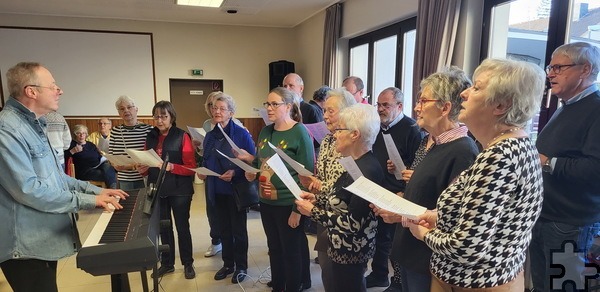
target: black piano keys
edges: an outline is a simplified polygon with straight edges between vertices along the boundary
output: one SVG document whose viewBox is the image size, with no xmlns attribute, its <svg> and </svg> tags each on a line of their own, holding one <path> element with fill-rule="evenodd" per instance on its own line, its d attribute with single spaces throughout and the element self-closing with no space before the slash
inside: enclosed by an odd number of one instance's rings
<svg viewBox="0 0 600 292">
<path fill-rule="evenodd" d="M 140 192 L 129 192 L 130 196 L 125 200 L 120 200 L 120 204 L 124 207 L 120 210 L 115 210 L 113 215 L 112 215 L 108 225 L 100 239 L 99 243 L 103 244 L 121 242 L 125 241 L 133 215 L 137 202 L 137 196 Z"/>
</svg>

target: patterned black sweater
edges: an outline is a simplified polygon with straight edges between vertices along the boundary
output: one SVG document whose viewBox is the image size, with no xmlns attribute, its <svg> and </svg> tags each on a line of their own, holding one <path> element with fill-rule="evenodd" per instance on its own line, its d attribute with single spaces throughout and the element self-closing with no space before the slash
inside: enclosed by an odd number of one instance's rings
<svg viewBox="0 0 600 292">
<path fill-rule="evenodd" d="M 466 288 L 477 288 L 492 287 L 504 284 L 514 279 L 523 270 L 526 254 L 531 238 L 531 230 L 541 211 L 543 194 L 541 169 L 537 150 L 528 138 L 509 138 L 496 143 L 478 155 L 474 164 L 460 175 L 440 196 L 437 203 L 438 219 L 436 228 L 426 234 L 425 242 L 433 251 L 430 267 L 433 274 L 446 283 Z"/>
</svg>

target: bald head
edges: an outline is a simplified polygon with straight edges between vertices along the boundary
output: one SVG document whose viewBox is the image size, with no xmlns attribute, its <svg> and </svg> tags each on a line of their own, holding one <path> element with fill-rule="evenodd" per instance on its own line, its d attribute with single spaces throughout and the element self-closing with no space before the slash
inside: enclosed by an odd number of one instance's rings
<svg viewBox="0 0 600 292">
<path fill-rule="evenodd" d="M 284 77 L 283 82 L 283 87 L 284 87 L 291 91 L 296 93 L 297 94 L 298 94 L 301 98 L 303 94 L 304 84 L 302 79 L 298 74 L 294 73 L 290 73 Z"/>
</svg>

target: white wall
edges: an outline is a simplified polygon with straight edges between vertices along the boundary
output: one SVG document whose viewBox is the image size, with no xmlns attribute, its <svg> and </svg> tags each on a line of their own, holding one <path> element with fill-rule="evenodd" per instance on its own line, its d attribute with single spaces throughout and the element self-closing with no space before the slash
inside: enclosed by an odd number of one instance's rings
<svg viewBox="0 0 600 292">
<path fill-rule="evenodd" d="M 343 38 L 350 38 L 381 28 L 385 26 L 411 17 L 416 16 L 418 8 L 418 0 L 345 0 L 343 11 L 344 15 L 342 20 L 343 24 L 342 35 Z"/>
<path fill-rule="evenodd" d="M 0 14 L 0 25 L 9 26 L 19 26 L 119 31 L 146 32 L 153 33 L 156 91 L 158 100 L 169 100 L 169 78 L 196 78 L 190 75 L 190 69 L 199 68 L 204 70 L 204 79 L 224 79 L 224 90 L 233 96 L 238 104 L 238 117 L 253 117 L 258 115 L 252 111 L 252 107 L 257 107 L 268 94 L 268 62 L 285 59 L 295 62 L 298 55 L 297 42 L 291 29 L 191 24 L 119 20 L 15 15 L 7 14 Z M 90 100 L 89 107 L 99 103 L 114 102 L 118 95 L 101 100 Z M 116 111 L 103 113 L 97 115 L 117 115 Z M 151 115 L 147 112 L 140 112 L 140 115 Z M 148 98 L 132 96 L 136 99 Z M 81 74 L 79 71 L 72 74 Z"/>
</svg>

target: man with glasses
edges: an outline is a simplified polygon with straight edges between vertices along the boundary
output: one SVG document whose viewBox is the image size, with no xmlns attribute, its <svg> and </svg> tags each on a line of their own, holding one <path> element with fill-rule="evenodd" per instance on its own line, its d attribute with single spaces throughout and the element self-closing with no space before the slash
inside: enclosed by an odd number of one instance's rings
<svg viewBox="0 0 600 292">
<path fill-rule="evenodd" d="M 403 93 L 400 89 L 393 87 L 388 87 L 379 94 L 376 104 L 381 123 L 380 131 L 373 146 L 373 153 L 377 158 L 383 169 L 387 169 L 387 165 L 389 158 L 386 146 L 383 138 L 383 134 L 390 134 L 405 165 L 411 165 L 413 161 L 415 153 L 419 146 L 422 136 L 419 128 L 416 124 L 415 120 L 403 114 L 403 105 L 404 97 Z M 381 217 L 378 217 L 378 223 L 376 239 L 376 249 L 371 265 L 372 272 L 366 278 L 366 284 L 367 288 L 374 287 L 385 287 L 389 286 L 388 268 L 390 251 L 395 231 L 395 224 L 391 224 L 385 223 Z M 401 179 L 397 179 L 394 174 L 386 171 L 382 186 L 392 192 L 401 195 L 404 191 L 406 183 Z M 400 275 L 394 275 L 396 278 Z"/>
<path fill-rule="evenodd" d="M 592 273 L 586 270 L 586 257 L 600 228 L 600 92 L 596 82 L 600 68 L 600 50 L 592 44 L 578 42 L 561 46 L 553 52 L 551 61 L 546 70 L 552 93 L 560 99 L 562 105 L 554 114 L 543 130 L 539 133 L 536 143 L 542 165 L 544 188 L 544 200 L 540 217 L 534 226 L 530 251 L 533 284 L 536 291 L 549 291 L 555 289 L 564 289 L 560 283 L 571 278 L 561 276 L 563 272 L 580 280 L 577 284 L 579 289 L 584 288 L 586 276 L 599 272 L 592 267 Z M 553 258 L 560 257 L 566 258 L 559 263 L 565 268 L 551 268 L 551 264 L 558 264 Z M 561 253 L 556 251 L 569 249 L 568 244 L 575 245 L 571 253 Z M 573 291 L 568 288 L 562 291 Z"/>
<path fill-rule="evenodd" d="M 58 104 L 62 90 L 56 85 L 51 73 L 39 63 L 21 62 L 9 69 L 6 74 L 10 97 L 0 115 L 0 168 L 3 172 L 0 178 L 0 266 L 13 291 L 58 291 L 56 277 L 58 260 L 72 255 L 81 247 L 74 214 L 80 210 L 101 207 L 109 211 L 109 203 L 117 209 L 123 209 L 115 197 L 125 198 L 127 194 L 121 190 L 102 189 L 87 182 L 77 180 L 66 175 L 58 163 L 56 153 L 49 145 L 45 115 L 58 110 Z"/>
<path fill-rule="evenodd" d="M 100 151 L 103 156 L 108 152 L 109 145 L 110 133 L 112 126 L 112 122 L 106 117 L 102 117 L 98 122 L 99 127 L 99 131 L 95 131 L 88 136 L 86 140 L 96 145 Z"/>
<path fill-rule="evenodd" d="M 364 96 L 364 84 L 361 78 L 354 76 L 347 76 L 343 81 L 343 82 L 342 86 L 353 95 L 357 103 L 359 103 L 368 104 L 368 100 Z"/>
<path fill-rule="evenodd" d="M 111 129 L 109 144 L 109 154 L 118 155 L 127 155 L 125 149 L 140 150 L 144 150 L 144 146 L 146 141 L 146 136 L 153 126 L 138 122 L 137 116 L 138 110 L 133 99 L 125 95 L 119 97 L 115 103 L 116 108 L 120 116 L 124 123 Z M 136 169 L 135 164 L 130 165 L 113 165 L 117 173 L 117 178 L 119 183 L 119 187 L 124 190 L 132 190 L 146 187 L 142 175 Z"/>
</svg>

